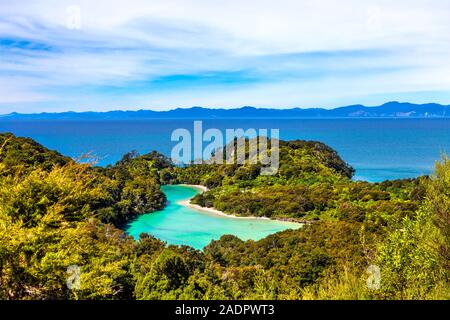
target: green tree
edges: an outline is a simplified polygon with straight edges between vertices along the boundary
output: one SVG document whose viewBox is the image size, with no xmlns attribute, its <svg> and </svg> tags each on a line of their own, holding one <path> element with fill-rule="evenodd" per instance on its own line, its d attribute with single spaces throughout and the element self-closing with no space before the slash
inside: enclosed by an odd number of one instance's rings
<svg viewBox="0 0 450 320">
<path fill-rule="evenodd" d="M 165 249 L 153 263 L 149 272 L 139 280 L 136 286 L 136 295 L 137 299 L 151 300 L 156 299 L 176 299 L 182 292 L 182 288 L 186 283 L 190 274 L 188 265 L 182 256 L 170 249 Z"/>
<path fill-rule="evenodd" d="M 450 244 L 449 231 L 450 223 L 449 219 L 450 207 L 450 160 L 444 156 L 443 162 L 436 164 L 436 171 L 429 181 L 425 200 L 423 205 L 414 217 L 405 217 L 399 229 L 391 233 L 382 246 L 377 260 L 381 268 L 382 279 L 380 292 L 383 298 L 403 299 L 450 298 L 450 292 L 448 284 L 450 279 L 449 260 L 449 252 Z"/>
</svg>

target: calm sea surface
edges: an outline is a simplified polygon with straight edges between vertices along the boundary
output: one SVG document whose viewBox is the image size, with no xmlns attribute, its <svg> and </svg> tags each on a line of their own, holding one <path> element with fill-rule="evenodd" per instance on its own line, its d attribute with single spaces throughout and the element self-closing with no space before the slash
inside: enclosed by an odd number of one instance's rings
<svg viewBox="0 0 450 320">
<path fill-rule="evenodd" d="M 288 140 L 295 139 L 316 140 L 326 143 L 338 151 L 342 158 L 356 169 L 356 179 L 376 181 L 417 176 L 431 172 L 435 161 L 439 159 L 442 153 L 450 152 L 450 119 L 273 119 L 235 119 L 203 120 L 203 128 L 217 128 L 223 130 L 227 128 L 269 128 L 279 128 L 281 139 Z M 176 142 L 171 142 L 171 134 L 174 129 L 180 128 L 193 129 L 193 120 L 166 120 L 92 121 L 0 121 L 0 132 L 11 132 L 19 136 L 31 137 L 49 148 L 54 149 L 68 156 L 77 157 L 90 151 L 100 157 L 100 165 L 113 164 L 127 152 L 134 150 L 144 153 L 153 150 L 169 155 Z"/>
</svg>

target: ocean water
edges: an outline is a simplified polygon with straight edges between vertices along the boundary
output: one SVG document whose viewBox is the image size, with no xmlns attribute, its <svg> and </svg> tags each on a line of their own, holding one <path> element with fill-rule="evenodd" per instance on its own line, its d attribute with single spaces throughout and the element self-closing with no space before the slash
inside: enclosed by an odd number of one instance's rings
<svg viewBox="0 0 450 320">
<path fill-rule="evenodd" d="M 435 161 L 439 160 L 442 154 L 450 151 L 450 119 L 237 119 L 203 120 L 203 129 L 217 128 L 223 131 L 228 128 L 280 129 L 280 139 L 290 140 L 295 139 L 315 140 L 323 142 L 336 149 L 342 158 L 356 169 L 355 179 L 374 181 L 412 177 L 430 173 L 433 169 Z M 171 132 L 178 128 L 193 129 L 193 120 L 180 120 L 169 119 L 165 120 L 92 121 L 0 121 L 0 132 L 11 132 L 19 136 L 31 137 L 49 148 L 54 149 L 68 156 L 76 157 L 89 152 L 99 157 L 99 165 L 113 164 L 127 152 L 134 150 L 144 153 L 154 150 L 170 155 L 171 149 L 177 143 L 171 141 Z"/>
<path fill-rule="evenodd" d="M 232 234 L 243 240 L 258 240 L 263 238 L 270 234 L 289 229 L 296 229 L 301 227 L 301 224 L 281 221 L 260 219 L 244 219 L 221 216 L 189 208 L 177 203 L 180 201 L 189 199 L 196 195 L 199 191 L 192 187 L 177 185 L 171 186 L 163 186 L 162 189 L 166 195 L 169 203 L 163 210 L 156 212 L 142 215 L 129 224 L 125 229 L 126 233 L 137 239 L 141 233 L 146 232 L 170 244 L 181 245 L 188 245 L 197 249 L 201 249 L 215 239 L 219 239 L 223 234 Z"/>
</svg>

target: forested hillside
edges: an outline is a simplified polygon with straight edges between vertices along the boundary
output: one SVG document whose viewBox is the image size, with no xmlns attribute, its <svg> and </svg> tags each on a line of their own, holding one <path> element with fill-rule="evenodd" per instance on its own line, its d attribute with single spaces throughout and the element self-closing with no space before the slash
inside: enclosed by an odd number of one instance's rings
<svg viewBox="0 0 450 320">
<path fill-rule="evenodd" d="M 294 220 L 338 220 L 363 221 L 367 213 L 379 211 L 380 215 L 392 219 L 395 215 L 398 220 L 417 209 L 424 192 L 424 187 L 420 181 L 427 178 L 387 181 L 380 183 L 357 182 L 350 180 L 355 170 L 344 162 L 334 150 L 320 142 L 310 141 L 279 141 L 279 169 L 275 175 L 260 175 L 261 165 L 246 163 L 242 165 L 216 164 L 204 164 L 192 165 L 185 168 L 168 167 L 161 171 L 161 182 L 166 183 L 178 183 L 199 184 L 207 186 L 211 190 L 195 197 L 192 202 L 207 207 L 212 207 L 228 213 L 246 216 L 262 216 L 274 218 L 288 218 Z"/>
<path fill-rule="evenodd" d="M 126 154 L 116 165 L 104 168 L 78 163 L 44 147 L 31 140 L 1 133 L 0 138 L 0 298 L 7 299 L 354 299 L 424 299 L 449 298 L 450 212 L 450 160 L 444 157 L 431 178 L 383 182 L 375 184 L 350 181 L 353 171 L 331 148 L 320 143 L 297 141 L 280 143 L 280 170 L 276 176 L 259 176 L 259 166 L 250 164 L 232 166 L 205 164 L 176 168 L 163 156 L 155 152 L 140 156 L 135 153 Z M 200 251 L 184 246 L 170 246 L 144 233 L 137 242 L 119 229 L 136 215 L 161 209 L 166 201 L 159 185 L 165 183 L 189 183 L 206 185 L 212 190 L 194 199 L 200 204 L 243 215 L 253 215 L 315 221 L 300 229 L 280 232 L 258 241 L 244 241 L 226 234 Z M 368 265 L 380 266 L 381 283 L 379 288 L 369 289 L 366 285 Z M 80 287 L 67 287 L 69 265 L 80 267 Z"/>
</svg>

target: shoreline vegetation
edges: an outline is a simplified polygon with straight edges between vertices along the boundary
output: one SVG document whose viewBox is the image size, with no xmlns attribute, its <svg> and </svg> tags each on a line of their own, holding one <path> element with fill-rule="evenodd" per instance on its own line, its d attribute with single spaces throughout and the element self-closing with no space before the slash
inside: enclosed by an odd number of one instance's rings
<svg viewBox="0 0 450 320">
<path fill-rule="evenodd" d="M 450 159 L 444 156 L 431 176 L 374 183 L 351 180 L 354 170 L 331 147 L 316 141 L 279 141 L 280 160 L 278 173 L 271 176 L 260 176 L 260 165 L 248 163 L 232 165 L 199 164 L 177 167 L 165 156 L 155 151 L 142 155 L 130 152 L 114 165 L 102 167 L 77 162 L 45 147 L 31 139 L 0 133 L 0 299 L 20 300 L 103 299 L 139 300 L 156 299 L 209 300 L 248 299 L 252 300 L 273 299 L 288 300 L 311 299 L 372 299 L 376 300 L 449 299 L 450 262 Z M 147 233 L 142 233 L 137 240 L 125 234 L 121 226 L 137 216 L 164 208 L 167 200 L 160 185 L 183 184 L 193 185 L 203 192 L 192 197 L 192 204 L 246 217 L 288 218 L 312 220 L 312 224 L 271 234 L 262 239 L 244 241 L 233 235 L 225 235 L 205 246 L 202 251 L 188 246 L 170 245 Z M 375 288 L 367 287 L 368 268 L 378 266 L 382 274 Z M 68 287 L 68 270 L 74 266 L 79 268 L 80 279 L 78 288 Z"/>
<path fill-rule="evenodd" d="M 305 220 L 299 221 L 294 219 L 286 218 L 274 218 L 251 216 L 240 216 L 223 212 L 214 208 L 199 206 L 201 205 L 191 203 L 191 199 L 179 201 L 178 203 L 183 206 L 199 211 L 224 217 L 236 219 L 247 219 L 268 220 L 272 220 L 286 222 L 296 223 L 301 225 L 313 223 L 312 221 Z M 201 191 L 201 193 L 209 191 L 209 190 L 206 186 L 198 185 L 183 184 L 179 184 L 180 186 L 184 186 L 193 188 Z"/>
</svg>

